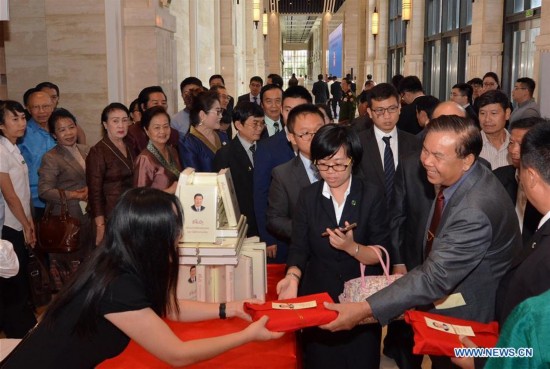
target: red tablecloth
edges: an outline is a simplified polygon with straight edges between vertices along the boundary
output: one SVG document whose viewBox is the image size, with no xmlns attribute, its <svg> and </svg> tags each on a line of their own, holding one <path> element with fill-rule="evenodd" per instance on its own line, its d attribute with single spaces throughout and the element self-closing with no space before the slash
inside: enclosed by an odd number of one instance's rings
<svg viewBox="0 0 550 369">
<path fill-rule="evenodd" d="M 264 342 L 255 342 L 247 344 L 225 353 L 217 357 L 188 367 L 193 369 L 206 368 L 241 369 L 258 368 L 260 363 L 263 369 L 293 369 L 298 368 L 297 352 L 295 334 L 287 333 L 281 339 Z M 179 323 L 166 321 L 175 334 L 183 340 L 188 340 L 216 336 L 231 333 L 242 329 L 250 324 L 240 319 L 229 319 L 225 321 L 215 320 L 197 323 Z M 96 368 L 103 369 L 127 369 L 170 368 L 170 366 L 152 356 L 132 340 L 126 350 L 116 357 L 101 364 Z M 277 300 L 275 289 L 276 284 L 284 275 L 284 265 L 268 265 L 268 289 L 267 300 Z"/>
</svg>

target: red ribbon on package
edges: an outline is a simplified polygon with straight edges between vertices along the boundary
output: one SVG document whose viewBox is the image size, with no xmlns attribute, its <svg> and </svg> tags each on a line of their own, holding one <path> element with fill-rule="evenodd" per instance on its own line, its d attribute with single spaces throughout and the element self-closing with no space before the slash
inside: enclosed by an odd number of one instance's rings
<svg viewBox="0 0 550 369">
<path fill-rule="evenodd" d="M 455 318 L 447 316 L 425 312 L 409 310 L 405 312 L 405 321 L 412 326 L 414 333 L 414 342 L 413 353 L 416 354 L 436 355 L 454 357 L 454 349 L 459 348 L 463 346 L 459 338 L 460 335 L 467 336 L 471 340 L 479 347 L 490 348 L 497 344 L 499 327 L 497 322 L 483 323 Z"/>
<path fill-rule="evenodd" d="M 251 315 L 254 321 L 259 320 L 262 316 L 266 315 L 270 318 L 266 325 L 270 331 L 283 332 L 291 332 L 303 328 L 317 326 L 329 323 L 337 318 L 338 312 L 326 309 L 323 303 L 328 302 L 332 303 L 333 301 L 327 293 L 321 293 L 319 294 L 307 295 L 291 299 L 272 301 L 262 304 L 244 303 L 244 311 Z"/>
</svg>

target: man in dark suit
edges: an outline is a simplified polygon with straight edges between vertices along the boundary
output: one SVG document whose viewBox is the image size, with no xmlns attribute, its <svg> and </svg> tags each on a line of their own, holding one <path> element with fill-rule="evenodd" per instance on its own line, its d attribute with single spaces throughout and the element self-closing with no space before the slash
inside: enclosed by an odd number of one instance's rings
<svg viewBox="0 0 550 369">
<path fill-rule="evenodd" d="M 473 87 L 466 83 L 458 83 L 453 86 L 451 92 L 451 100 L 462 106 L 466 111 L 469 117 L 474 120 L 476 126 L 480 127 L 478 116 L 474 109 L 472 105 L 473 101 L 472 99 L 473 93 Z"/>
<path fill-rule="evenodd" d="M 417 76 L 406 76 L 399 82 L 398 91 L 401 96 L 402 101 L 406 104 L 402 107 L 397 125 L 398 128 L 404 131 L 415 135 L 421 131 L 422 129 L 418 123 L 416 115 L 416 106 L 415 99 L 424 95 L 423 85 Z"/>
<path fill-rule="evenodd" d="M 323 75 L 319 73 L 318 77 L 318 81 L 313 84 L 312 93 L 314 95 L 315 99 L 315 104 L 326 103 L 329 97 L 329 92 L 328 87 L 326 83 L 323 79 Z"/>
<path fill-rule="evenodd" d="M 373 126 L 373 122 L 368 113 L 368 91 L 362 91 L 357 98 L 357 108 L 359 115 L 358 117 L 353 119 L 349 124 L 352 128 L 354 130 L 359 134 L 361 132 L 369 129 Z"/>
<path fill-rule="evenodd" d="M 206 207 L 202 206 L 203 199 L 203 195 L 199 193 L 198 193 L 194 195 L 194 203 L 191 207 L 192 210 L 196 212 L 202 212 L 205 208 Z"/>
<path fill-rule="evenodd" d="M 366 302 L 327 306 L 339 312 L 338 318 L 324 327 L 333 331 L 352 328 L 363 319 L 372 315 L 383 325 L 406 310 L 415 307 L 445 315 L 484 322 L 493 321 L 496 292 L 499 282 L 511 263 L 513 255 L 521 248 L 520 234 L 513 206 L 510 202 L 503 202 L 501 198 L 507 196 L 501 185 L 488 168 L 476 162 L 482 147 L 481 133 L 470 120 L 455 116 L 442 116 L 430 122 L 421 155 L 422 164 L 426 169 L 428 181 L 439 188 L 438 194 L 427 229 L 423 264 L 415 268 L 391 285 L 368 298 Z M 432 357 L 433 367 L 444 367 L 450 363 L 448 358 Z"/>
<path fill-rule="evenodd" d="M 254 206 L 260 239 L 267 244 L 266 252 L 268 256 L 268 262 L 284 263 L 286 261 L 287 247 L 285 243 L 279 241 L 267 231 L 266 224 L 267 219 L 266 216 L 268 201 L 268 194 L 271 181 L 273 168 L 290 160 L 295 157 L 295 151 L 288 139 L 286 129 L 282 129 L 279 133 L 259 142 L 254 160 L 254 183 L 253 188 Z M 302 86 L 294 86 L 287 89 L 283 94 L 282 113 L 283 121 L 286 121 L 289 113 L 296 106 L 308 103 L 312 103 L 312 97 L 308 90 Z"/>
<path fill-rule="evenodd" d="M 265 128 L 262 132 L 261 139 L 270 137 L 283 130 L 282 114 L 282 98 L 283 92 L 282 88 L 274 84 L 268 84 L 263 86 L 260 93 L 261 106 L 264 112 L 264 116 Z"/>
<path fill-rule="evenodd" d="M 522 251 L 514 260 L 510 269 L 502 281 L 497 294 L 497 315 L 501 324 L 514 308 L 526 299 L 540 294 L 550 289 L 550 280 L 548 276 L 550 272 L 550 224 L 549 220 L 550 214 L 550 126 L 547 122 L 534 127 L 527 132 L 523 138 L 521 145 L 520 181 L 528 199 L 540 213 L 544 215 L 528 247 L 524 247 Z"/>
<path fill-rule="evenodd" d="M 420 142 L 415 136 L 397 129 L 396 125 L 399 118 L 399 96 L 393 85 L 386 83 L 381 83 L 372 88 L 368 96 L 368 113 L 374 124 L 371 128 L 360 133 L 359 137 L 364 150 L 360 166 L 361 171 L 365 180 L 386 189 L 386 196 L 388 203 L 391 198 L 392 186 L 387 180 L 393 181 L 393 178 L 386 178 L 385 158 L 387 157 L 386 143 L 385 138 L 389 137 L 389 145 L 391 153 L 392 161 L 386 164 L 393 164 L 393 171 L 398 166 L 399 158 L 409 155 L 413 152 L 418 152 L 420 147 Z"/>
<path fill-rule="evenodd" d="M 238 97 L 237 104 L 242 101 L 246 101 L 255 103 L 259 106 L 261 104 L 260 97 L 260 92 L 263 85 L 263 79 L 258 76 L 253 76 L 250 80 L 249 87 L 250 93 L 242 95 Z"/>
<path fill-rule="evenodd" d="M 522 141 L 526 133 L 537 124 L 546 123 L 546 120 L 541 118 L 527 118 L 510 123 L 510 142 L 508 146 L 508 151 L 513 165 L 501 167 L 493 171 L 495 175 L 503 185 L 515 206 L 522 234 L 523 245 L 527 247 L 536 230 L 542 216 L 527 199 L 525 192 L 519 184 L 520 151 L 522 146 Z"/>
<path fill-rule="evenodd" d="M 416 112 L 417 120 L 419 124 L 423 129 L 416 136 L 423 142 L 426 133 L 424 129 L 426 126 L 432 118 L 434 109 L 436 108 L 441 101 L 433 96 L 427 95 L 418 97 L 415 101 L 416 107 Z"/>
<path fill-rule="evenodd" d="M 342 93 L 341 83 L 338 81 L 336 76 L 333 77 L 333 82 L 330 87 L 330 92 L 332 96 L 331 102 L 331 106 L 333 111 L 333 115 L 334 119 L 338 119 L 338 113 L 337 108 L 339 105 L 339 103 L 342 98 Z"/>
<path fill-rule="evenodd" d="M 231 141 L 217 152 L 214 158 L 213 167 L 216 172 L 224 168 L 229 168 L 231 172 L 234 184 L 237 199 L 241 213 L 247 217 L 248 229 L 247 236 L 258 236 L 258 229 L 254 210 L 253 199 L 254 158 L 256 151 L 256 144 L 265 125 L 263 121 L 264 116 L 261 108 L 256 104 L 249 102 L 242 102 L 235 107 L 233 114 L 233 121 L 237 134 Z"/>
<path fill-rule="evenodd" d="M 414 136 L 395 127 L 399 118 L 399 95 L 393 85 L 386 83 L 381 83 L 370 89 L 367 95 L 367 111 L 373 123 L 372 127 L 359 133 L 359 137 L 364 150 L 360 166 L 362 174 L 366 181 L 385 189 L 386 202 L 389 206 L 394 190 L 394 177 L 395 169 L 399 167 L 400 159 L 412 155 L 419 156 L 420 148 L 420 141 Z M 402 321 L 391 324 L 388 328 L 388 333 L 384 342 L 384 353 L 398 361 L 411 361 L 402 357 L 400 339 L 403 335 L 400 330 L 410 330 Z"/>
<path fill-rule="evenodd" d="M 319 179 L 318 172 L 311 161 L 310 145 L 314 135 L 324 124 L 323 115 L 315 105 L 305 104 L 296 107 L 290 112 L 286 126 L 289 132 L 288 136 L 291 142 L 298 150 L 298 155 L 289 161 L 274 168 L 272 172 L 272 180 L 269 192 L 267 214 L 267 230 L 278 239 L 286 243 L 290 242 L 292 227 L 292 216 L 301 190 Z"/>
</svg>

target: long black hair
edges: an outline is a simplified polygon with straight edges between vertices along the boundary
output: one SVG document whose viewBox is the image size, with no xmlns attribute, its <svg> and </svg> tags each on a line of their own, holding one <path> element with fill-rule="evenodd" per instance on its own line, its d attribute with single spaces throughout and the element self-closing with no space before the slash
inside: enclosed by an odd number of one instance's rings
<svg viewBox="0 0 550 369">
<path fill-rule="evenodd" d="M 131 273 L 139 278 L 152 304 L 151 308 L 160 316 L 166 316 L 168 312 L 179 312 L 176 293 L 178 270 L 178 260 L 177 243 L 182 233 L 183 215 L 180 203 L 175 196 L 153 188 L 136 188 L 127 191 L 117 203 L 107 224 L 105 237 L 101 245 L 95 250 L 90 259 L 83 264 L 76 276 L 58 296 L 46 312 L 43 323 L 52 324 L 57 319 L 63 319 L 62 311 L 79 293 L 84 293 L 85 297 L 80 315 L 75 326 L 75 333 L 84 336 L 91 334 L 95 331 L 100 314 L 100 304 L 107 288 L 117 277 L 124 273 Z"/>
</svg>

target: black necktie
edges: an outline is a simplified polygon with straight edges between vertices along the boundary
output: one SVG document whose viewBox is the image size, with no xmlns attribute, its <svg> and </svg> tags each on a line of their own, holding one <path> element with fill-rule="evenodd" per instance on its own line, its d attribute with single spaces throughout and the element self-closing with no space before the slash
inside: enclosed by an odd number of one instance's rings
<svg viewBox="0 0 550 369">
<path fill-rule="evenodd" d="M 394 181 L 395 167 L 392 149 L 391 150 L 390 142 L 391 136 L 387 136 L 382 138 L 385 143 L 384 158 L 385 187 L 388 205 L 390 204 L 393 193 L 393 185 Z"/>
<path fill-rule="evenodd" d="M 257 101 L 257 97 L 255 96 L 253 96 L 254 103 L 258 104 L 256 103 L 259 103 Z"/>
<path fill-rule="evenodd" d="M 280 130 L 280 126 L 278 121 L 274 122 L 273 124 L 275 131 L 275 133 L 278 133 Z"/>
<path fill-rule="evenodd" d="M 431 251 L 434 237 L 440 222 L 442 213 L 444 208 L 444 203 L 445 199 L 444 196 L 443 191 L 446 187 L 442 186 L 437 196 L 431 221 L 428 233 L 425 251 L 425 257 L 426 259 Z"/>
<path fill-rule="evenodd" d="M 252 144 L 249 148 L 250 152 L 251 150 L 252 156 L 253 162 L 254 160 L 254 158 L 256 149 L 256 145 L 254 144 Z"/>
</svg>

